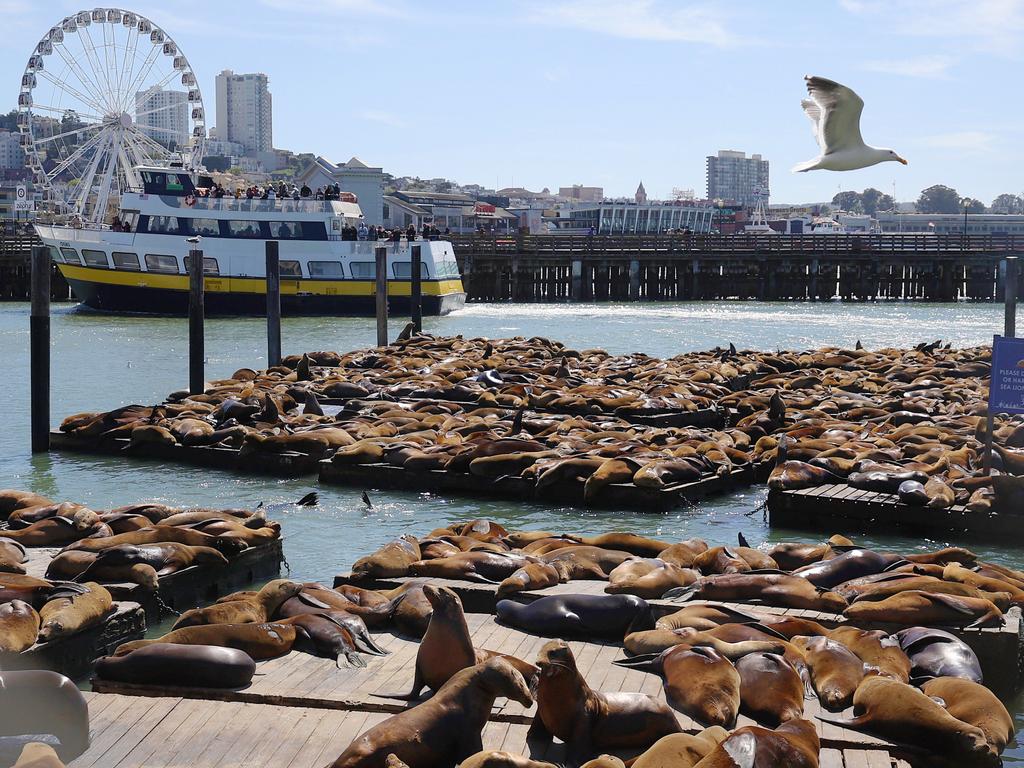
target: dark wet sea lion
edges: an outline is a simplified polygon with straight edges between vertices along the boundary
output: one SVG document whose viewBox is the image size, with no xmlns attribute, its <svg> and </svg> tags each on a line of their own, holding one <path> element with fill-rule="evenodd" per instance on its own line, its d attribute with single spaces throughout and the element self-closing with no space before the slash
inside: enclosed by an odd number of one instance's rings
<svg viewBox="0 0 1024 768">
<path fill-rule="evenodd" d="M 1009 742 L 1013 740 L 1015 733 L 1015 727 L 1013 719 L 1001 701 L 986 687 L 978 683 L 958 677 L 942 677 L 926 681 L 921 686 L 922 692 L 933 698 L 941 699 L 942 705 L 953 717 L 981 729 L 990 745 L 997 753 L 1001 754 Z"/>
<path fill-rule="evenodd" d="M 577 594 L 545 596 L 524 605 L 510 600 L 500 600 L 496 606 L 496 618 L 499 623 L 517 628 L 528 633 L 551 637 L 596 637 L 620 640 L 629 632 L 652 628 L 653 622 L 650 607 L 645 600 L 631 595 L 586 595 Z"/>
<path fill-rule="evenodd" d="M 964 642 L 952 634 L 943 630 L 929 627 L 913 627 L 896 632 L 896 636 L 903 650 L 912 662 L 911 679 L 916 685 L 928 679 L 948 676 L 961 678 L 980 683 L 984 681 L 979 659 L 973 650 Z"/>
<path fill-rule="evenodd" d="M 55 736 L 60 742 L 57 752 L 63 760 L 69 761 L 83 753 L 89 746 L 89 715 L 87 702 L 78 687 L 66 677 L 55 672 L 40 670 L 0 671 L 0 736 L 20 736 L 24 734 L 45 734 Z"/>
<path fill-rule="evenodd" d="M 536 688 L 537 710 L 527 738 L 529 743 L 550 741 L 553 736 L 565 742 L 567 758 L 571 764 L 577 765 L 591 757 L 599 750 L 649 746 L 661 737 L 681 731 L 674 713 L 665 704 L 644 693 L 602 693 L 591 689 L 577 668 L 575 659 L 567 644 L 556 640 L 546 644 L 538 654 L 537 662 L 540 672 Z"/>
<path fill-rule="evenodd" d="M 795 719 L 784 723 L 774 730 L 770 730 L 756 726 L 746 726 L 735 731 L 697 764 L 694 768 L 774 768 L 818 768 L 819 762 L 820 741 L 813 724 L 809 720 Z"/>
<path fill-rule="evenodd" d="M 119 656 L 156 643 L 192 645 L 207 645 L 238 649 L 257 661 L 275 658 L 291 652 L 299 628 L 286 624 L 270 622 L 254 624 L 216 624 L 192 626 L 174 630 L 157 639 L 131 641 L 118 646 L 113 655 Z"/>
<path fill-rule="evenodd" d="M 841 643 L 825 637 L 798 637 L 793 640 L 794 645 L 803 650 L 807 665 L 811 674 L 811 681 L 820 701 L 825 708 L 834 711 L 842 710 L 849 705 L 857 688 L 864 676 L 864 664 L 854 653 Z"/>
<path fill-rule="evenodd" d="M 1001 623 L 1003 613 L 990 601 L 985 599 L 908 590 L 879 601 L 858 601 L 846 608 L 844 615 L 852 621 L 885 622 L 905 625 L 930 624 L 961 626 L 982 626 Z"/>
<path fill-rule="evenodd" d="M 96 661 L 96 674 L 102 679 L 121 682 L 148 685 L 225 688 L 239 688 L 249 685 L 256 670 L 254 660 L 241 650 L 217 646 L 156 643 L 132 651 L 125 655 L 104 657 Z"/>
<path fill-rule="evenodd" d="M 840 483 L 844 480 L 826 469 L 799 460 L 787 460 L 776 466 L 773 470 L 767 482 L 769 488 L 773 490 L 795 490 L 833 483 Z"/>
<path fill-rule="evenodd" d="M 496 658 L 456 673 L 430 700 L 391 717 L 358 736 L 332 764 L 332 768 L 386 768 L 388 755 L 392 754 L 412 768 L 427 768 L 438 765 L 452 765 L 482 750 L 481 732 L 490 714 L 495 698 L 503 695 L 528 707 L 534 703 L 529 689 L 520 674 L 504 659 Z"/>
<path fill-rule="evenodd" d="M 224 603 L 218 603 L 202 608 L 192 609 L 182 614 L 174 624 L 173 629 L 204 624 L 220 624 L 265 623 L 272 617 L 283 602 L 302 591 L 302 584 L 284 579 L 278 579 L 268 583 L 252 598 L 237 600 Z"/>
<path fill-rule="evenodd" d="M 386 651 L 376 651 L 356 640 L 356 629 L 341 619 L 354 619 L 362 624 L 358 617 L 348 616 L 342 612 L 326 611 L 322 613 L 306 613 L 288 618 L 275 620 L 275 623 L 295 626 L 302 630 L 298 634 L 294 649 L 306 651 L 314 655 L 335 660 L 337 668 L 366 667 L 366 662 L 359 653 L 372 653 L 372 655 L 384 655 Z M 360 628 L 365 632 L 365 625 Z"/>
<path fill-rule="evenodd" d="M 745 655 L 733 662 L 740 677 L 740 711 L 758 722 L 774 727 L 783 722 L 802 717 L 804 708 L 804 684 L 798 671 L 782 655 L 759 652 Z"/>
<path fill-rule="evenodd" d="M 447 588 L 427 584 L 422 588 L 433 609 L 426 632 L 418 645 L 412 689 L 408 694 L 378 694 L 383 697 L 410 700 L 415 700 L 425 686 L 436 692 L 458 671 L 495 657 L 504 658 L 530 683 L 536 674 L 536 667 L 517 658 L 482 648 L 474 648 L 464 614 L 461 601 L 455 592 Z"/>
<path fill-rule="evenodd" d="M 816 586 L 830 589 L 853 579 L 881 572 L 900 560 L 899 556 L 882 554 L 866 549 L 854 549 L 838 555 L 831 559 L 811 564 L 793 571 L 793 575 L 805 578 Z"/>
<path fill-rule="evenodd" d="M 29 648 L 36 642 L 41 623 L 41 618 L 34 608 L 26 602 L 19 600 L 12 600 L 0 605 L 0 652 L 9 653 L 19 653 Z"/>
</svg>

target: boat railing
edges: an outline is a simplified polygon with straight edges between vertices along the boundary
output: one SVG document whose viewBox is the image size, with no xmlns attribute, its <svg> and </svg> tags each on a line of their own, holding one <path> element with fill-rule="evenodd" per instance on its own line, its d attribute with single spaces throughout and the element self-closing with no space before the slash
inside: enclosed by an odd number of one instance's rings
<svg viewBox="0 0 1024 768">
<path fill-rule="evenodd" d="M 340 201 L 301 198 L 297 200 L 290 198 L 263 199 L 259 198 L 212 197 L 192 196 L 152 195 L 149 197 L 157 197 L 168 207 L 183 209 L 264 213 L 279 212 L 344 215 L 344 210 L 334 205 Z"/>
</svg>

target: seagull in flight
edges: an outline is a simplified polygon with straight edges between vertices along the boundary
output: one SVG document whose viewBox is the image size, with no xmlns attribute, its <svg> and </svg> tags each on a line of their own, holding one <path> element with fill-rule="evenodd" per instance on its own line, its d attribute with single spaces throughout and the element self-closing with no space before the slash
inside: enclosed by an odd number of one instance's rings
<svg viewBox="0 0 1024 768">
<path fill-rule="evenodd" d="M 872 147 L 865 144 L 861 136 L 859 124 L 864 102 L 853 90 L 829 79 L 813 76 L 804 76 L 810 98 L 801 100 L 802 107 L 813 124 L 813 132 L 820 148 L 820 155 L 815 159 L 798 164 L 793 168 L 793 172 L 803 172 L 819 169 L 837 171 L 847 171 L 868 167 L 882 162 L 893 161 L 906 165 L 907 161 L 901 157 L 893 149 Z"/>
</svg>

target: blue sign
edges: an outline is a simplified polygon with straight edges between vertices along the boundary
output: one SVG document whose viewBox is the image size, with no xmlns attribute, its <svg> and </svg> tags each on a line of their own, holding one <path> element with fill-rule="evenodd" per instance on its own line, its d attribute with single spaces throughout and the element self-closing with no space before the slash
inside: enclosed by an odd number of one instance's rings
<svg viewBox="0 0 1024 768">
<path fill-rule="evenodd" d="M 992 414 L 1000 413 L 1015 414 L 1024 413 L 1024 339 L 1003 337 L 996 335 L 993 341 L 993 346 L 989 401 L 989 409 Z"/>
</svg>

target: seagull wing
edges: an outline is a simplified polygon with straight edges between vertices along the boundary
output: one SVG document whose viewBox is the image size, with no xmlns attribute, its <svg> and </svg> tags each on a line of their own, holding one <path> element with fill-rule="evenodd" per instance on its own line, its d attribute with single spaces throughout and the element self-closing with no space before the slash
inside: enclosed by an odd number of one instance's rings
<svg viewBox="0 0 1024 768">
<path fill-rule="evenodd" d="M 823 154 L 865 146 L 860 131 L 859 123 L 863 107 L 863 101 L 853 90 L 836 82 L 821 77 L 807 76 L 806 80 L 808 92 L 820 110 L 818 134 Z"/>
<path fill-rule="evenodd" d="M 823 155 L 826 151 L 826 146 L 821 133 L 821 123 L 822 111 L 816 102 L 810 99 L 802 99 L 801 105 L 812 124 L 812 131 Z"/>
</svg>

